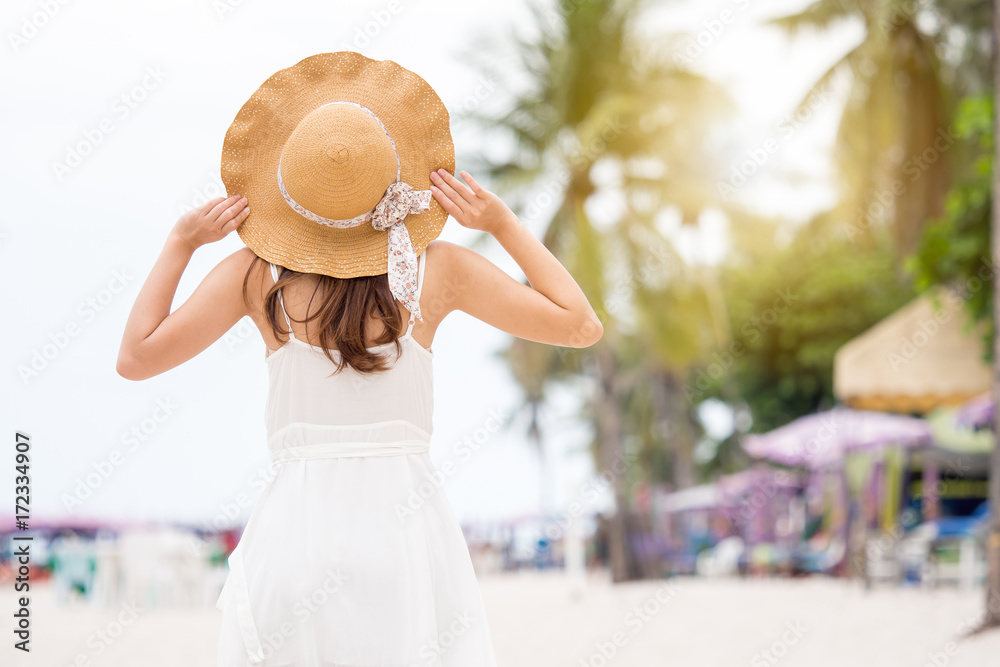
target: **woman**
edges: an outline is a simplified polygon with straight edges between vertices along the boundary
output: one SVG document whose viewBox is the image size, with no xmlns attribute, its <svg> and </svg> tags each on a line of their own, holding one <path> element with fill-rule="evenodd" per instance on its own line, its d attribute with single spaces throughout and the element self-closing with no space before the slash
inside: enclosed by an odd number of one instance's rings
<svg viewBox="0 0 1000 667">
<path fill-rule="evenodd" d="M 425 80 L 391 61 L 375 61 L 351 52 L 315 55 L 269 78 L 241 109 L 226 135 L 221 173 L 231 196 L 214 200 L 180 217 L 138 296 L 124 333 L 116 370 L 126 379 L 139 380 L 160 374 L 196 356 L 246 315 L 254 320 L 268 349 L 266 359 L 270 384 L 265 419 L 275 474 L 259 497 L 239 543 L 229 558 L 230 572 L 217 604 L 224 611 L 219 666 L 495 666 L 490 634 L 466 543 L 428 455 L 432 412 L 432 340 L 448 313 L 460 310 L 515 336 L 552 345 L 585 347 L 602 337 L 602 325 L 575 280 L 500 200 L 464 171 L 457 180 L 447 110 Z M 221 261 L 176 312 L 169 312 L 179 279 L 196 248 L 223 238 L 235 229 L 247 246 Z M 460 225 L 492 234 L 523 270 L 531 286 L 519 283 L 474 251 L 437 239 L 449 213 Z"/>
</svg>

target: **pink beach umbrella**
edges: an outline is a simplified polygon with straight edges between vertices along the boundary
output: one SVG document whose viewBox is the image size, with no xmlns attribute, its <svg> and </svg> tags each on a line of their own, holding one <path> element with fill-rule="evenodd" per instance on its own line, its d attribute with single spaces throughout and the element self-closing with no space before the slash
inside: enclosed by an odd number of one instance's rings
<svg viewBox="0 0 1000 667">
<path fill-rule="evenodd" d="M 813 469 L 825 467 L 838 461 L 848 451 L 875 448 L 888 444 L 898 444 L 911 447 L 931 442 L 930 426 L 923 419 L 871 411 L 862 411 L 844 408 L 836 408 L 829 411 L 805 416 L 765 434 L 744 435 L 741 442 L 744 449 L 752 456 L 788 465 Z"/>
</svg>

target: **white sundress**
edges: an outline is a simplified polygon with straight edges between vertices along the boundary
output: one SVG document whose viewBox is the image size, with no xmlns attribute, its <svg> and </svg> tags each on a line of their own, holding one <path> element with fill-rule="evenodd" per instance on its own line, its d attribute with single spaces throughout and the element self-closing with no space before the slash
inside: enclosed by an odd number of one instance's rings
<svg viewBox="0 0 1000 667">
<path fill-rule="evenodd" d="M 265 419 L 268 448 L 276 469 L 257 499 L 241 538 L 228 560 L 230 570 L 216 605 L 224 612 L 217 656 L 219 667 L 495 667 L 496 661 L 482 599 L 465 539 L 428 453 L 432 427 L 433 390 L 432 353 L 412 338 L 413 315 L 401 339 L 402 354 L 388 371 L 366 376 L 348 368 L 330 377 L 335 367 L 321 350 L 294 337 L 265 358 L 269 380 Z M 395 357 L 395 344 L 368 348 L 388 352 L 390 364 Z M 423 279 L 424 252 L 418 259 L 418 298 Z M 291 325 L 279 291 L 279 301 L 290 330 Z M 271 265 L 275 282 L 279 268 Z"/>
</svg>

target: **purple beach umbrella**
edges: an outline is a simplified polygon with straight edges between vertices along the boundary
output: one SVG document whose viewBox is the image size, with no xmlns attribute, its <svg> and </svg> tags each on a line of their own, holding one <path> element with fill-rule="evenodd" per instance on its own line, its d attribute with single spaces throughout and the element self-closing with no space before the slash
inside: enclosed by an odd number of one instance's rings
<svg viewBox="0 0 1000 667">
<path fill-rule="evenodd" d="M 743 436 L 741 441 L 743 448 L 752 456 L 788 465 L 815 469 L 827 466 L 839 460 L 845 452 L 878 447 L 892 443 L 911 447 L 932 441 L 930 427 L 923 419 L 871 411 L 862 411 L 844 408 L 836 408 L 830 411 L 804 416 L 768 433 Z"/>
</svg>

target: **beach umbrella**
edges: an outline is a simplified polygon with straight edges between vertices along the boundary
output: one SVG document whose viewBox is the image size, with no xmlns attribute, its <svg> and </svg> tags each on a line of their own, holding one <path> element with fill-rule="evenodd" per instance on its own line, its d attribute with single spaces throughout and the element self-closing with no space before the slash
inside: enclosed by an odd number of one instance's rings
<svg viewBox="0 0 1000 667">
<path fill-rule="evenodd" d="M 803 416 L 784 426 L 764 434 L 748 434 L 741 439 L 742 446 L 751 456 L 787 465 L 818 469 L 838 462 L 846 452 L 875 448 L 888 444 L 899 444 L 905 446 L 915 446 L 931 442 L 931 429 L 925 420 L 911 417 L 871 411 L 836 408 L 829 411 Z"/>
</svg>

